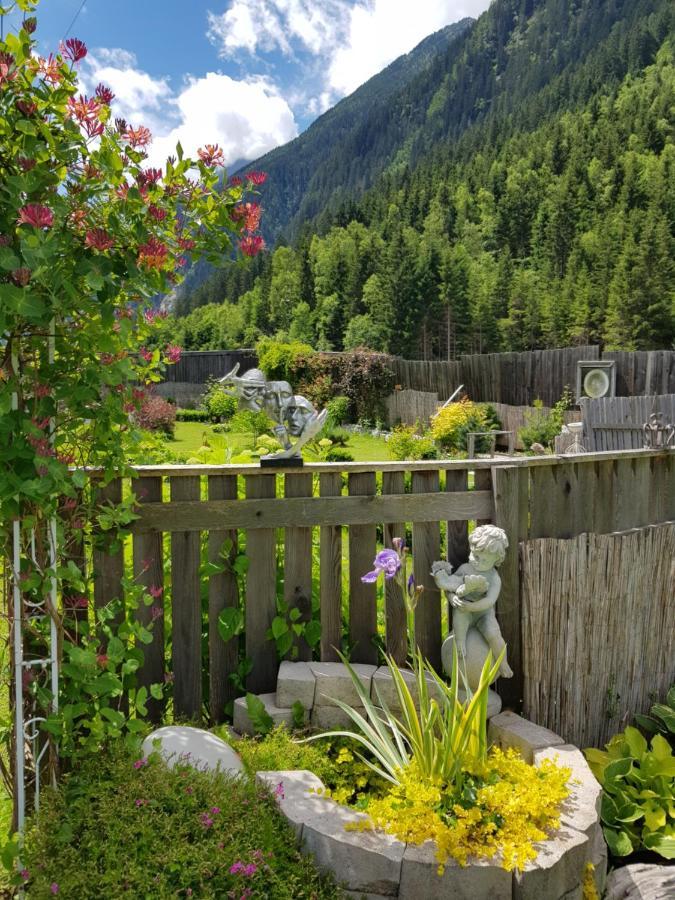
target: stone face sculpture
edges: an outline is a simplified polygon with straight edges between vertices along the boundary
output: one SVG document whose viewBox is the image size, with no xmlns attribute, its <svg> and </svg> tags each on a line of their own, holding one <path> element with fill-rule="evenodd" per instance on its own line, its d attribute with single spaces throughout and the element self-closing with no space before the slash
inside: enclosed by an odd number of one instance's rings
<svg viewBox="0 0 675 900">
<path fill-rule="evenodd" d="M 491 524 L 477 527 L 469 538 L 470 552 L 469 561 L 459 567 L 454 575 L 450 562 L 438 561 L 433 564 L 431 573 L 438 587 L 447 594 L 452 608 L 452 620 L 453 632 L 443 644 L 441 654 L 444 671 L 451 675 L 453 644 L 457 647 L 460 670 L 469 688 L 475 691 L 489 650 L 495 660 L 506 647 L 495 613 L 495 607 L 501 587 L 501 581 L 496 568 L 503 562 L 509 542 L 503 530 Z M 508 664 L 505 653 L 498 673 L 499 677 L 512 677 L 513 673 Z M 490 691 L 493 709 L 499 697 Z"/>
<path fill-rule="evenodd" d="M 237 397 L 240 408 L 256 412 L 264 411 L 275 424 L 274 431 L 283 449 L 275 453 L 261 458 L 261 465 L 302 465 L 301 448 L 321 430 L 327 418 L 327 409 L 319 413 L 307 398 L 294 394 L 291 385 L 285 381 L 267 381 L 262 371 L 253 368 L 238 378 L 239 363 L 219 381 L 226 390 Z M 295 443 L 291 443 L 290 437 L 296 438 Z"/>
</svg>

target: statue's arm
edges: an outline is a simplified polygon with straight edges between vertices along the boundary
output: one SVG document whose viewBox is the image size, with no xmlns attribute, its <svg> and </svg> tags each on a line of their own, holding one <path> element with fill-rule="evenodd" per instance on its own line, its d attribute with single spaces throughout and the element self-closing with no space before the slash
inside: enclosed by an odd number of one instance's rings
<svg viewBox="0 0 675 900">
<path fill-rule="evenodd" d="M 501 589 L 501 580 L 498 574 L 495 573 L 493 580 L 485 596 L 478 600 L 466 604 L 467 608 L 473 613 L 480 613 L 485 612 L 495 606 Z"/>
</svg>

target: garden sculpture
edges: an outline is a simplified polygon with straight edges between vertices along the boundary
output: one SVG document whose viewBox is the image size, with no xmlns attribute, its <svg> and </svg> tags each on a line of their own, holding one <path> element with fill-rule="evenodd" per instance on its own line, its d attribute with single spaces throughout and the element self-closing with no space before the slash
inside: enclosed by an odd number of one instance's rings
<svg viewBox="0 0 675 900">
<path fill-rule="evenodd" d="M 327 419 L 327 410 L 318 413 L 312 403 L 305 397 L 293 394 L 292 386 L 286 381 L 267 381 L 262 371 L 253 368 L 240 377 L 237 374 L 240 364 L 236 364 L 234 368 L 220 380 L 226 390 L 237 397 L 240 408 L 254 412 L 264 411 L 275 423 L 274 432 L 282 446 L 282 450 L 261 458 L 261 465 L 302 465 L 301 448 L 318 434 Z M 295 443 L 291 443 L 290 437 L 296 438 Z"/>
<path fill-rule="evenodd" d="M 452 608 L 452 620 L 453 632 L 444 643 L 440 652 L 444 670 L 451 675 L 453 644 L 456 644 L 462 676 L 470 690 L 476 690 L 482 668 L 489 650 L 495 660 L 506 648 L 495 613 L 495 607 L 501 587 L 501 581 L 496 568 L 503 562 L 508 544 L 506 533 L 502 529 L 492 525 L 476 527 L 469 539 L 470 551 L 469 561 L 459 567 L 454 575 L 450 562 L 442 561 L 433 562 L 431 573 L 438 587 L 447 594 Z M 505 653 L 499 671 L 499 677 L 512 677 L 513 673 L 508 664 Z"/>
</svg>

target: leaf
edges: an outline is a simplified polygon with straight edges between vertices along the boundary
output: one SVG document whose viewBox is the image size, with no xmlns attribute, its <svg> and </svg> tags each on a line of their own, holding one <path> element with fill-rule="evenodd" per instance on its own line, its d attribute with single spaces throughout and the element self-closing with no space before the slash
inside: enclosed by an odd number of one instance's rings
<svg viewBox="0 0 675 900">
<path fill-rule="evenodd" d="M 280 617 L 275 617 L 272 622 L 271 627 L 272 634 L 275 640 L 277 640 L 287 633 L 289 629 L 288 625 L 284 619 Z"/>
<path fill-rule="evenodd" d="M 630 757 L 626 757 L 610 762 L 606 768 L 604 774 L 604 778 L 608 781 L 617 778 L 624 778 L 631 770 L 633 766 L 633 761 Z"/>
<path fill-rule="evenodd" d="M 147 715 L 147 709 L 145 705 L 147 700 L 148 694 L 147 688 L 144 685 L 137 690 L 135 700 L 135 706 L 138 712 L 143 716 Z"/>
<path fill-rule="evenodd" d="M 307 623 L 304 633 L 304 637 L 309 647 L 313 648 L 318 645 L 321 637 L 321 623 L 317 620 L 314 619 Z"/>
<path fill-rule="evenodd" d="M 163 686 L 158 683 L 154 683 L 150 685 L 150 694 L 153 699 L 158 700 L 163 700 Z"/>
<path fill-rule="evenodd" d="M 658 833 L 646 835 L 643 840 L 644 846 L 648 849 L 658 854 L 667 859 L 675 859 L 675 836 Z"/>
<path fill-rule="evenodd" d="M 663 827 L 666 823 L 666 814 L 664 809 L 654 800 L 648 800 L 642 807 L 644 813 L 645 823 L 647 827 L 650 831 L 655 831 Z"/>
<path fill-rule="evenodd" d="M 250 721 L 256 733 L 267 734 L 272 730 L 274 723 L 272 718 L 267 711 L 263 702 L 259 697 L 251 693 L 246 693 L 246 705 Z"/>
<path fill-rule="evenodd" d="M 294 607 L 289 610 L 289 617 L 292 622 L 297 622 L 300 618 L 302 614 L 299 608 Z"/>
<path fill-rule="evenodd" d="M 604 836 L 611 853 L 615 856 L 626 856 L 633 852 L 633 845 L 627 833 L 623 831 L 618 831 L 605 827 L 603 829 Z"/>
<path fill-rule="evenodd" d="M 120 729 L 124 725 L 125 719 L 124 714 L 119 711 L 107 707 L 101 708 L 101 716 Z"/>
<path fill-rule="evenodd" d="M 242 632 L 244 628 L 244 617 L 242 611 L 237 607 L 227 607 L 220 611 L 217 625 L 219 634 L 222 640 L 226 642 L 230 640 Z"/>
<path fill-rule="evenodd" d="M 293 645 L 293 635 L 291 631 L 288 631 L 276 640 L 276 645 L 278 654 L 281 658 L 286 655 Z"/>
<path fill-rule="evenodd" d="M 631 756 L 638 760 L 641 758 L 648 748 L 647 741 L 637 729 L 631 726 L 627 726 L 624 732 L 624 738 L 629 747 Z"/>
<path fill-rule="evenodd" d="M 673 757 L 672 750 L 667 740 L 662 735 L 658 734 L 654 736 L 651 742 L 652 752 L 656 759 L 661 760 L 666 760 Z"/>
<path fill-rule="evenodd" d="M 296 700 L 291 707 L 293 722 L 294 727 L 298 729 L 303 728 L 305 721 L 305 709 L 300 700 Z"/>
</svg>

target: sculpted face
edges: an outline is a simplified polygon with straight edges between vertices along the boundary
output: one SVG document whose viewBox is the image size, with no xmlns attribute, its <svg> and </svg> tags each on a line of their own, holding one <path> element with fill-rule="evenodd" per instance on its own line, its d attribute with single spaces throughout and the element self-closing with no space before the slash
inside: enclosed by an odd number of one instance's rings
<svg viewBox="0 0 675 900">
<path fill-rule="evenodd" d="M 262 411 L 264 404 L 266 385 L 264 374 L 259 369 L 251 369 L 242 376 L 236 383 L 236 388 L 239 395 L 239 402 L 241 407 L 256 413 Z"/>
<path fill-rule="evenodd" d="M 500 554 L 492 552 L 486 549 L 476 549 L 471 550 L 469 560 L 477 571 L 481 572 L 490 570 L 495 566 L 500 558 Z"/>
<path fill-rule="evenodd" d="M 266 412 L 275 422 L 282 423 L 285 417 L 286 411 L 293 398 L 293 394 L 292 389 L 289 383 L 284 381 L 271 381 L 266 384 L 264 395 L 264 407 Z"/>
<path fill-rule="evenodd" d="M 299 437 L 302 433 L 307 422 L 314 416 L 316 412 L 311 402 L 304 397 L 299 395 L 295 395 L 289 404 L 286 411 L 286 420 L 289 434 L 295 437 Z"/>
</svg>

